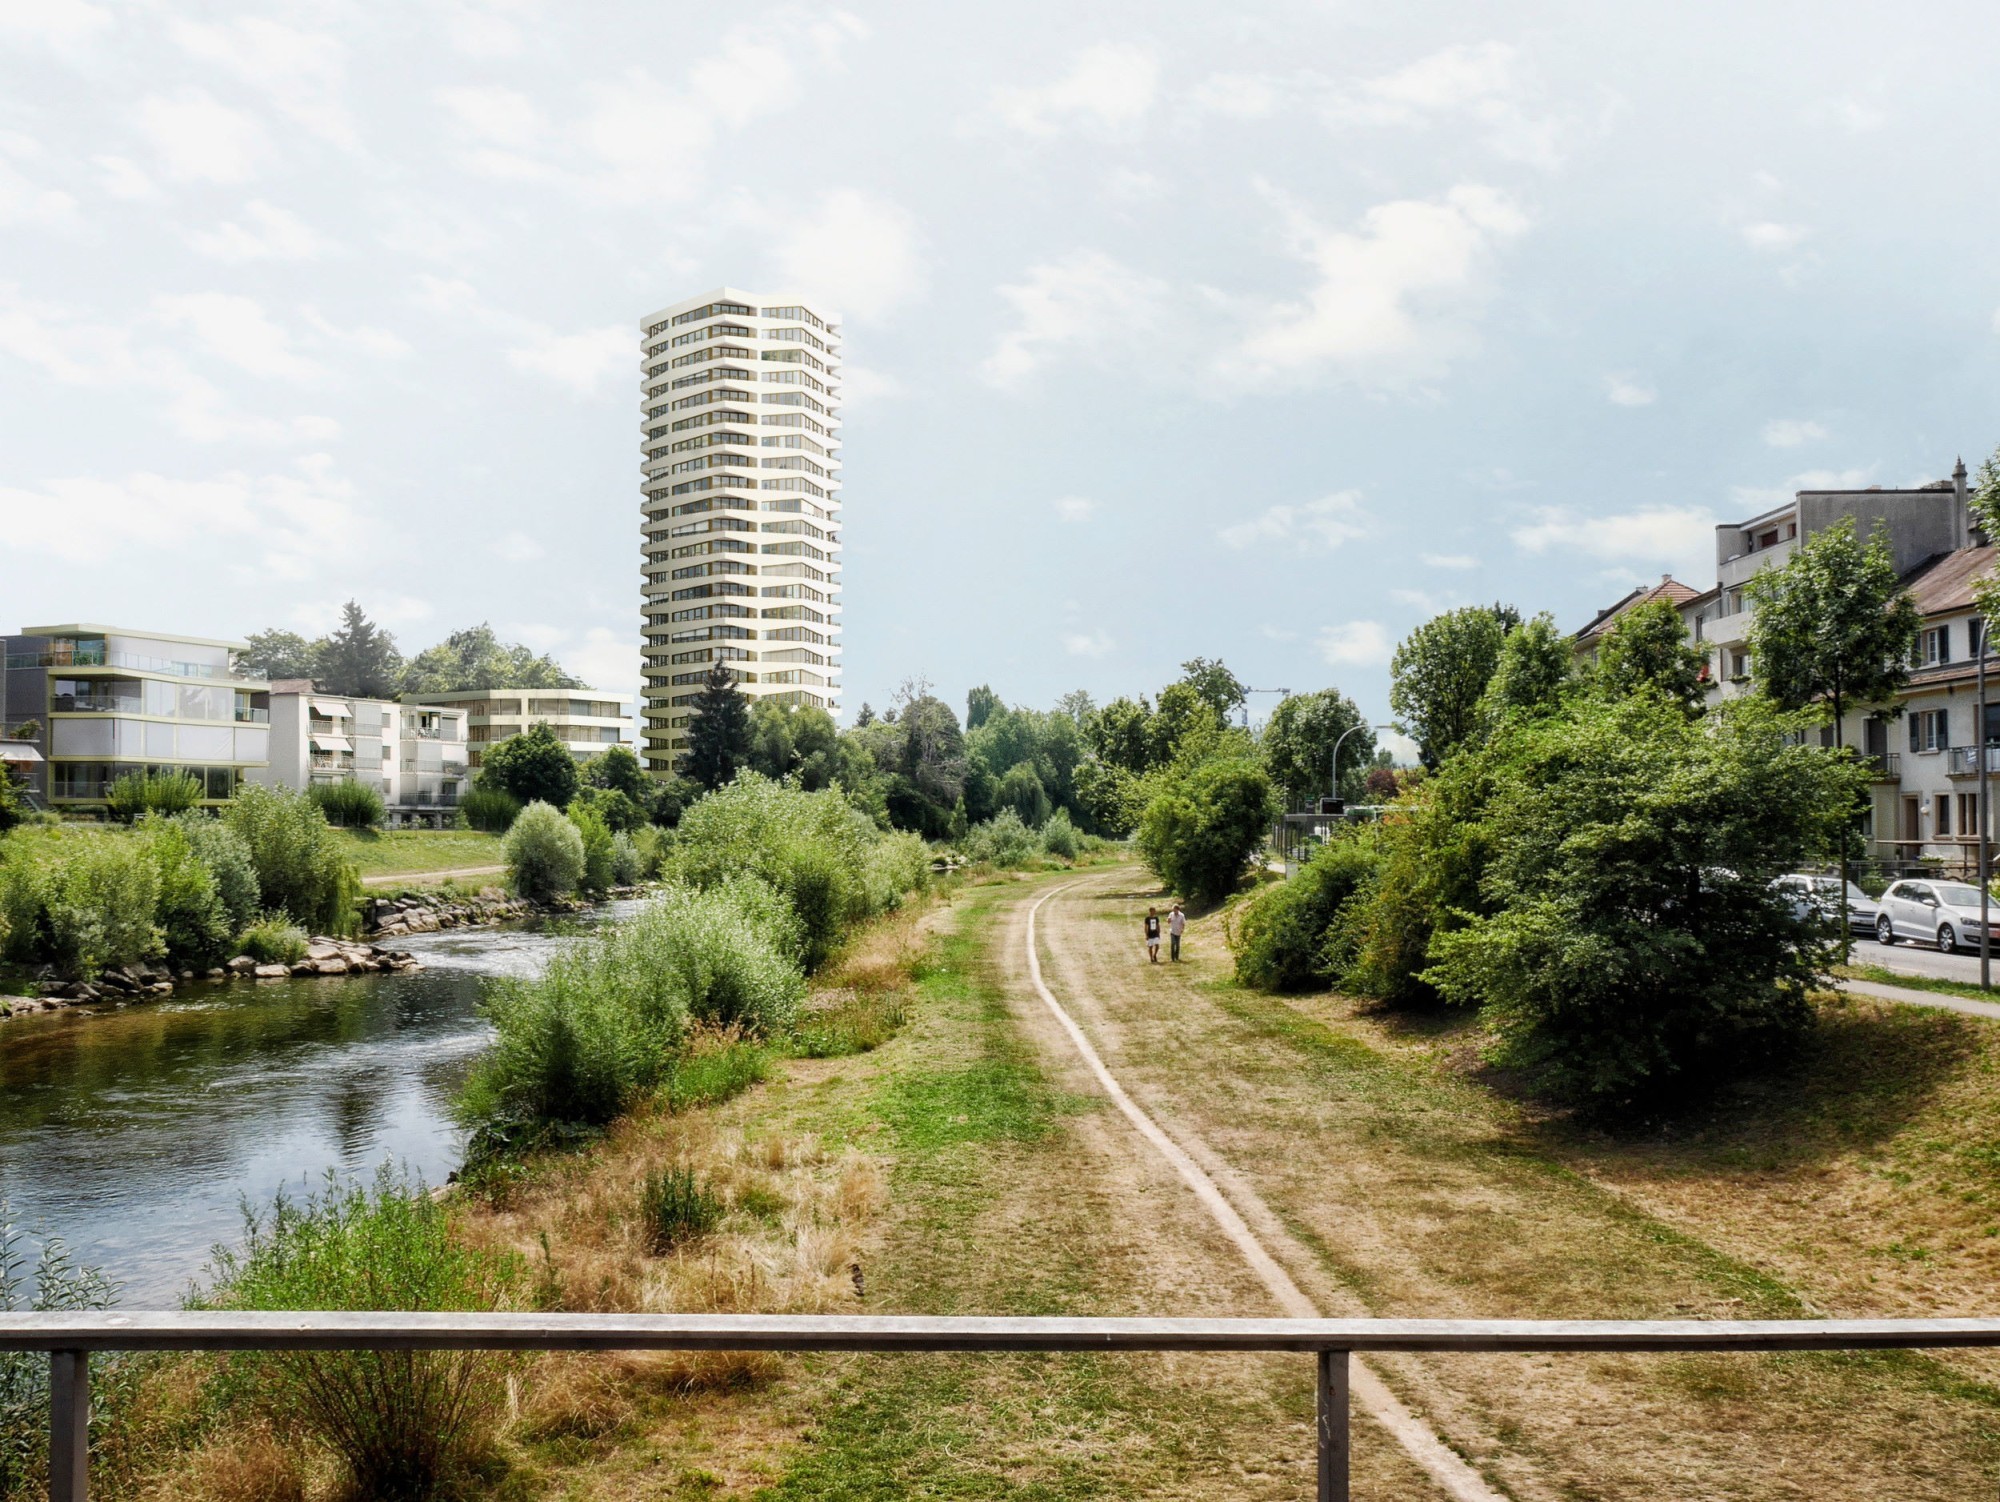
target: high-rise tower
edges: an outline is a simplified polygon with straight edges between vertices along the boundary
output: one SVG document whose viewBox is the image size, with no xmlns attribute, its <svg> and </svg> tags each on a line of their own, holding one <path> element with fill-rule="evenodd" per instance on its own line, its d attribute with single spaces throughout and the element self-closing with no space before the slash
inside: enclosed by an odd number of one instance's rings
<svg viewBox="0 0 2000 1502">
<path fill-rule="evenodd" d="M 834 710 L 838 705 L 840 333 L 831 315 L 792 296 L 755 294 L 725 287 L 670 305 L 642 322 L 642 553 L 645 684 L 640 739 L 650 768 L 670 769 L 685 748 L 690 706 L 713 661 L 726 662 L 745 694 Z"/>
</svg>

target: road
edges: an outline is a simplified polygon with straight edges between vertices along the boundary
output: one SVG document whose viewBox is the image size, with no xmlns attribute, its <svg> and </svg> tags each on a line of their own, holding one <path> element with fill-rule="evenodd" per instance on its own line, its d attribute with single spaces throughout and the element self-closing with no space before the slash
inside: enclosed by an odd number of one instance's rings
<svg viewBox="0 0 2000 1502">
<path fill-rule="evenodd" d="M 1857 938 L 1852 950 L 1852 961 L 1858 965 L 1876 965 L 1906 974 L 1973 984 L 1978 984 L 1980 966 L 1977 954 L 1943 954 L 1933 947 L 1904 941 L 1891 946 Z M 1993 954 L 1995 979 L 2000 981 L 2000 949 Z"/>
</svg>

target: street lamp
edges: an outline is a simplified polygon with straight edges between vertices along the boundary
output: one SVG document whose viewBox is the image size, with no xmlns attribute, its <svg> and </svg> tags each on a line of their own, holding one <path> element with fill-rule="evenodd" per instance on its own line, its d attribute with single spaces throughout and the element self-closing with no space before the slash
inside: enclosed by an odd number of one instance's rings
<svg viewBox="0 0 2000 1502">
<path fill-rule="evenodd" d="M 1331 780 L 1329 796 L 1338 798 L 1338 759 L 1341 747 L 1349 736 L 1361 729 L 1368 728 L 1377 731 L 1391 731 L 1397 728 L 1393 725 L 1381 725 L 1369 726 L 1358 724 L 1343 732 L 1337 739 L 1332 753 L 1330 770 Z"/>
</svg>

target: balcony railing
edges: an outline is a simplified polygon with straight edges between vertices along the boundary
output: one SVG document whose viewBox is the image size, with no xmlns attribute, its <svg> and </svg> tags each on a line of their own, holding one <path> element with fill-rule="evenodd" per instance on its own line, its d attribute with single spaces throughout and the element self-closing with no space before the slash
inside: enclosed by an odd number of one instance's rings
<svg viewBox="0 0 2000 1502">
<path fill-rule="evenodd" d="M 1951 777 L 1977 777 L 1980 773 L 1980 747 L 1950 747 L 1947 752 L 1947 775 Z M 1987 746 L 1985 750 L 1985 771 L 2000 774 L 2000 746 Z"/>
<path fill-rule="evenodd" d="M 239 708 L 234 711 L 234 718 L 237 723 L 260 724 L 269 724 L 269 709 L 250 707 L 248 708 Z"/>
<path fill-rule="evenodd" d="M 49 1496 L 57 1502 L 80 1502 L 89 1490 L 89 1358 L 96 1352 L 343 1350 L 702 1350 L 915 1352 L 1296 1353 L 1313 1356 L 1316 1375 L 1316 1497 L 1324 1502 L 1350 1498 L 1350 1377 L 1355 1353 L 1631 1353 L 1923 1349 L 2000 1346 L 2000 1319 L 1670 1321 L 1371 1319 L 1243 1319 L 620 1314 L 136 1311 L 0 1314 L 0 1350 L 47 1352 L 50 1362 Z"/>
<path fill-rule="evenodd" d="M 394 802 L 397 807 L 435 807 L 446 808 L 458 806 L 462 794 L 425 791 L 418 791 L 405 794 Z"/>
<path fill-rule="evenodd" d="M 121 713 L 136 715 L 143 714 L 143 701 L 135 696 L 61 694 L 53 697 L 50 710 L 54 713 Z"/>
<path fill-rule="evenodd" d="M 1864 753 L 1860 759 L 1874 781 L 1900 781 L 1900 753 L 1884 752 L 1880 753 Z"/>
<path fill-rule="evenodd" d="M 7 654 L 6 663 L 7 668 L 62 667 L 115 667 L 187 677 L 212 678 L 233 676 L 215 665 L 180 661 L 137 654 L 110 651 L 101 647 L 79 647 L 72 649 L 58 649 L 34 653 Z"/>
</svg>

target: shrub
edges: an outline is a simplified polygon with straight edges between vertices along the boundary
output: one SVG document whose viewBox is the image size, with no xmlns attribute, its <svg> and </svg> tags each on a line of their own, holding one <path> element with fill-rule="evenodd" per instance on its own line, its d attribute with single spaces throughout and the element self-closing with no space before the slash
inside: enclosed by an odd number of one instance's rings
<svg viewBox="0 0 2000 1502">
<path fill-rule="evenodd" d="M 1050 801 L 1041 779 L 1032 762 L 1022 762 L 1011 767 L 999 778 L 995 795 L 997 807 L 1013 810 L 1027 826 L 1037 827 L 1047 820 L 1050 810 Z"/>
<path fill-rule="evenodd" d="M 1073 862 L 1082 850 L 1082 837 L 1076 829 L 1067 810 L 1059 808 L 1045 822 L 1040 831 L 1042 844 L 1049 855 Z"/>
<path fill-rule="evenodd" d="M 630 887 L 640 882 L 644 876 L 644 861 L 632 835 L 620 831 L 612 838 L 611 861 L 611 879 L 613 886 Z"/>
<path fill-rule="evenodd" d="M 560 809 L 574 801 L 581 785 L 581 773 L 573 755 L 547 724 L 537 723 L 526 731 L 490 745 L 482 757 L 479 786 L 508 794 L 524 805 L 540 800 Z"/>
<path fill-rule="evenodd" d="M 552 805 L 539 801 L 527 804 L 507 834 L 503 848 L 510 879 L 517 892 L 533 901 L 548 902 L 574 894 L 586 875 L 585 839 L 574 823 Z"/>
<path fill-rule="evenodd" d="M 241 788 L 223 818 L 244 841 L 257 872 L 262 908 L 283 911 L 313 932 L 350 933 L 356 924 L 355 904 L 361 890 L 359 878 L 319 808 L 308 798 L 289 790 L 252 785 Z"/>
<path fill-rule="evenodd" d="M 649 1174 L 640 1195 L 639 1218 L 646 1244 L 653 1255 L 662 1255 L 683 1244 L 709 1234 L 720 1222 L 722 1211 L 721 1199 L 703 1186 L 691 1166 L 677 1165 Z"/>
<path fill-rule="evenodd" d="M 1005 868 L 1022 866 L 1040 858 L 1045 851 L 1038 834 L 1024 822 L 1014 809 L 1008 807 L 991 819 L 970 829 L 957 843 L 960 853 L 970 862 Z"/>
<path fill-rule="evenodd" d="M 260 886 L 249 848 L 240 835 L 226 823 L 203 812 L 193 811 L 173 817 L 173 824 L 184 832 L 194 853 L 208 871 L 220 897 L 231 934 L 239 933 L 257 919 L 260 909 Z"/>
<path fill-rule="evenodd" d="M 888 912 L 900 906 L 906 895 L 927 890 L 931 879 L 932 851 L 920 836 L 906 830 L 882 834 L 869 845 L 864 865 L 863 876 L 870 912 Z"/>
<path fill-rule="evenodd" d="M 460 814 L 467 827 L 489 833 L 504 834 L 511 828 L 522 809 L 522 803 L 510 794 L 497 788 L 475 786 L 463 795 L 460 805 Z"/>
<path fill-rule="evenodd" d="M 148 814 L 142 822 L 146 849 L 157 874 L 158 892 L 156 914 L 167 959 L 177 969 L 206 970 L 228 957 L 233 925 L 214 878 L 183 825 Z"/>
<path fill-rule="evenodd" d="M 1270 781 L 1260 766 L 1245 758 L 1225 758 L 1202 763 L 1158 793 L 1148 805 L 1139 825 L 1138 847 L 1148 866 L 1174 891 L 1195 901 L 1217 902 L 1231 893 L 1266 835 L 1273 809 Z"/>
<path fill-rule="evenodd" d="M 253 923 L 244 930 L 238 941 L 239 952 L 263 964 L 295 964 L 305 958 L 309 947 L 308 937 L 305 932 L 285 919 L 282 915 L 274 915 Z"/>
<path fill-rule="evenodd" d="M 159 872 L 142 844 L 118 833 L 72 828 L 15 831 L 7 837 L 0 865 L 0 910 L 6 913 L 8 957 L 24 963 L 48 962 L 69 978 L 91 979 L 106 968 L 146 961 L 160 954 L 160 935 L 153 919 L 159 903 Z"/>
<path fill-rule="evenodd" d="M 224 1310 L 300 1310 L 471 1311 L 497 1308 L 510 1269 L 453 1237 L 445 1206 L 384 1164 L 371 1187 L 341 1184 L 333 1175 L 298 1202 L 280 1193 L 267 1217 L 248 1210 L 241 1249 L 216 1248 L 212 1290 L 197 1303 Z M 239 1356 L 239 1390 L 282 1431 L 306 1434 L 332 1452 L 346 1470 L 349 1495 L 398 1501 L 435 1497 L 466 1473 L 490 1433 L 499 1385 L 493 1355 L 456 1351 L 326 1352 Z"/>
<path fill-rule="evenodd" d="M 175 814 L 192 809 L 203 801 L 206 789 L 201 778 L 185 772 L 159 773 L 127 772 L 114 781 L 107 795 L 107 804 L 114 818 L 130 824 L 146 813 Z"/>
<path fill-rule="evenodd" d="M 40 1311 L 75 1312 L 109 1309 L 115 1301 L 115 1286 L 99 1270 L 75 1263 L 59 1239 L 44 1241 L 31 1272 L 27 1261 L 25 1233 L 13 1223 L 7 1202 L 0 1198 L 0 1312 Z M 0 1499 L 46 1495 L 50 1361 L 45 1351 L 0 1352 Z M 91 1424 L 99 1436 L 118 1422 L 125 1392 L 120 1376 L 121 1358 L 99 1354 L 92 1359 Z"/>
<path fill-rule="evenodd" d="M 1347 948 L 1335 924 L 1345 906 L 1372 881 L 1377 861 L 1372 847 L 1355 837 L 1325 845 L 1293 878 L 1259 892 L 1248 904 L 1238 930 L 1235 970 L 1238 981 L 1265 991 L 1294 992 L 1322 988 L 1336 980 L 1347 968 Z"/>
<path fill-rule="evenodd" d="M 595 809 L 578 802 L 570 807 L 567 816 L 581 837 L 583 856 L 583 869 L 578 883 L 586 892 L 601 896 L 613 883 L 613 834 L 603 818 Z"/>
<path fill-rule="evenodd" d="M 382 794 L 374 785 L 354 780 L 342 780 L 333 782 L 313 784 L 306 793 L 332 826 L 348 828 L 379 828 L 386 817 L 386 807 Z"/>
</svg>

